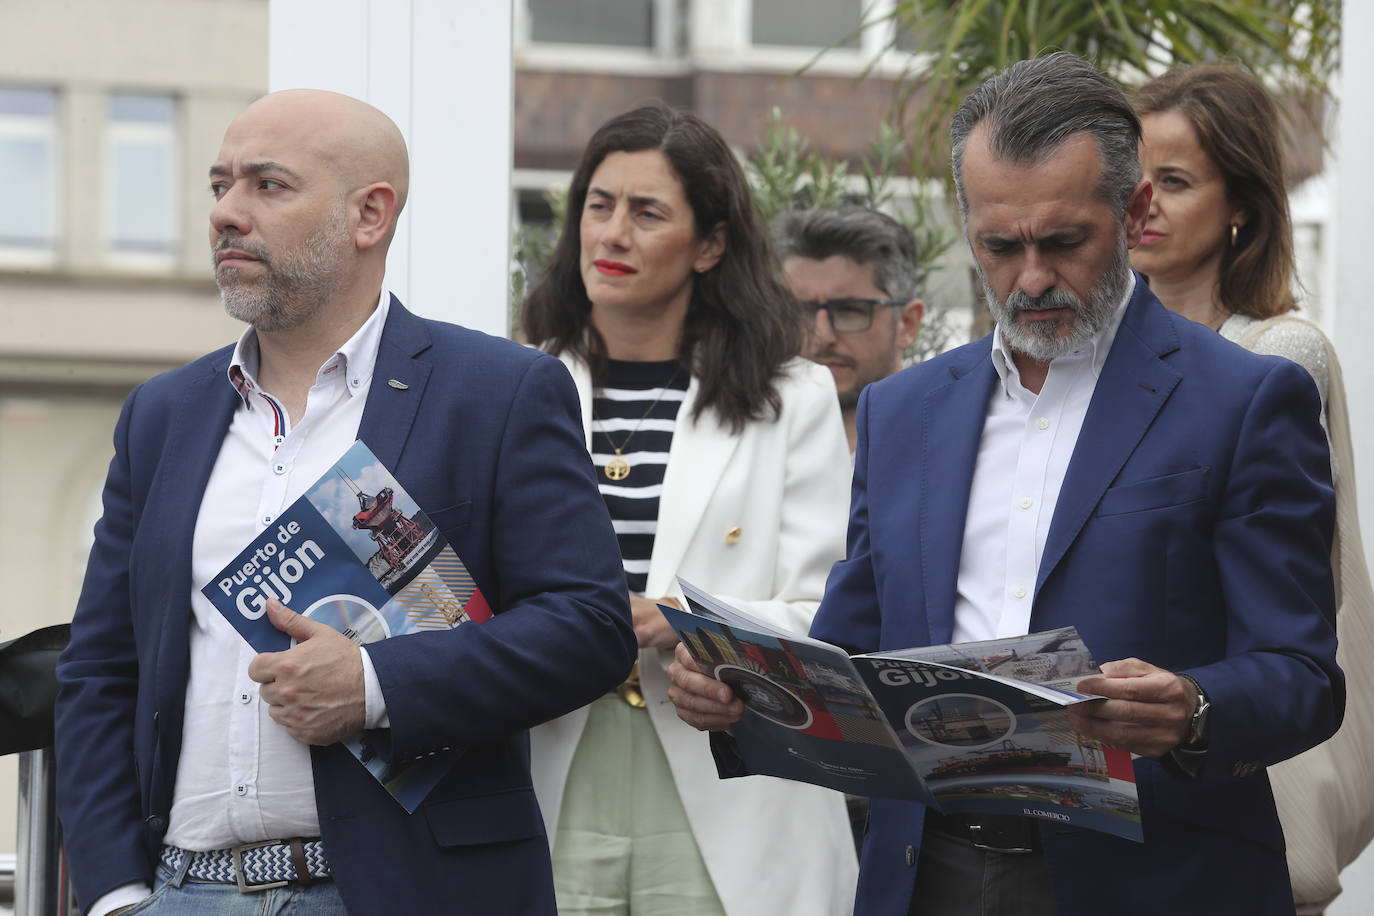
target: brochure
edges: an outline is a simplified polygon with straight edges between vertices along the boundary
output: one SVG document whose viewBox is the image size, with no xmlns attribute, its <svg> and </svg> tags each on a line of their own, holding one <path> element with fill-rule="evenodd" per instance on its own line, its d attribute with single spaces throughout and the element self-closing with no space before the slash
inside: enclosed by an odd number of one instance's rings
<svg viewBox="0 0 1374 916">
<path fill-rule="evenodd" d="M 731 685 L 747 712 L 730 730 L 751 772 L 808 782 L 849 793 L 921 801 L 947 813 L 990 813 L 1028 816 L 1142 841 L 1140 815 L 1131 754 L 1076 734 L 1065 710 L 1073 704 L 1103 700 L 1074 690 L 1078 680 L 1101 671 L 1074 627 L 1004 639 L 849 656 L 833 645 L 773 628 L 681 580 L 689 610 L 659 605 L 697 664 L 709 675 Z"/>
<path fill-rule="evenodd" d="M 411 633 L 454 628 L 469 621 L 484 622 L 492 612 L 465 567 L 428 518 L 363 442 L 358 441 L 316 482 L 201 590 L 257 652 L 288 650 L 294 641 L 273 626 L 266 614 L 266 602 L 273 597 L 300 614 L 327 624 L 360 644 Z M 406 764 L 387 763 L 377 754 L 376 745 L 385 739 L 385 730 L 375 730 L 343 743 L 410 813 L 446 773 L 461 750 L 448 751 Z"/>
</svg>

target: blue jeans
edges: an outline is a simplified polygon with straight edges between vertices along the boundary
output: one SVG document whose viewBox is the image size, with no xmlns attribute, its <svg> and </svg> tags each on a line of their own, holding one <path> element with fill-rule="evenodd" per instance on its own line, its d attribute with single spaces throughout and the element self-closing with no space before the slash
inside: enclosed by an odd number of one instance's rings
<svg viewBox="0 0 1374 916">
<path fill-rule="evenodd" d="M 321 880 L 306 886 L 293 885 L 245 894 L 233 884 L 204 882 L 186 878 L 159 863 L 152 896 L 123 912 L 119 916 L 183 916 L 187 914 L 206 914 L 210 916 L 347 916 L 347 911 L 333 880 Z"/>
</svg>

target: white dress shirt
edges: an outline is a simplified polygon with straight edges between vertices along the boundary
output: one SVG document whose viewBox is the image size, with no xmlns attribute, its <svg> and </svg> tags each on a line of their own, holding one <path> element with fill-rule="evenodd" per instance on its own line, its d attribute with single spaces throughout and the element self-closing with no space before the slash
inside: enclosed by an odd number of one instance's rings
<svg viewBox="0 0 1374 916">
<path fill-rule="evenodd" d="M 246 669 L 256 653 L 199 590 L 311 485 L 356 441 L 391 297 L 383 285 L 376 310 L 344 345 L 319 368 L 300 421 L 293 426 L 282 404 L 258 386 L 259 355 L 256 331 L 247 329 L 235 349 L 225 383 L 234 386 L 241 397 L 201 500 L 192 546 L 190 658 L 182 745 L 165 843 L 193 850 L 208 850 L 270 839 L 318 836 L 319 830 L 309 749 L 273 721 Z M 367 652 L 360 648 L 366 692 L 366 726 L 383 728 L 388 721 L 380 687 Z M 151 888 L 137 882 L 114 889 L 94 902 L 88 916 L 100 916 L 149 896 Z"/>
<path fill-rule="evenodd" d="M 1124 296 L 1104 328 L 1083 346 L 1051 361 L 1047 377 L 1038 395 L 1025 388 L 999 329 L 994 331 L 991 358 L 999 378 L 990 398 L 971 487 L 958 573 L 953 640 L 957 643 L 1028 634 L 1039 565 L 1057 501 L 1097 381 L 1134 290 L 1134 274 Z"/>
<path fill-rule="evenodd" d="M 309 750 L 273 721 L 246 669 L 256 653 L 199 590 L 310 486 L 356 441 L 390 299 L 384 289 L 378 307 L 351 339 L 320 367 L 298 424 L 293 425 L 281 405 L 257 385 L 258 355 L 256 332 L 247 330 L 236 348 L 225 384 L 235 384 L 241 397 L 208 482 L 199 510 L 192 548 L 190 660 L 182 744 L 166 842 L 191 850 L 208 850 L 267 839 L 319 835 Z"/>
</svg>

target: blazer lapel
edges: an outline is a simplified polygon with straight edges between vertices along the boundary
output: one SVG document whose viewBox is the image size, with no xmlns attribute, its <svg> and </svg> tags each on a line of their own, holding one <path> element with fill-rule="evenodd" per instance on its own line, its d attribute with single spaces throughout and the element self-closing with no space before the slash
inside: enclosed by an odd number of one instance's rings
<svg viewBox="0 0 1374 916">
<path fill-rule="evenodd" d="M 1181 379 L 1177 370 L 1161 358 L 1178 348 L 1177 334 L 1166 312 L 1137 275 L 1137 288 L 1098 380 L 1061 489 L 1039 567 L 1036 596 L 1055 569 Z"/>
<path fill-rule="evenodd" d="M 583 427 L 585 444 L 589 452 L 591 448 L 592 398 L 592 386 L 590 372 L 586 364 L 565 350 L 559 357 L 573 378 L 578 395 Z"/>
<path fill-rule="evenodd" d="M 658 523 L 646 586 L 646 593 L 650 598 L 677 592 L 676 576 L 717 485 L 741 438 L 721 425 L 713 411 L 708 410 L 697 421 L 691 417 L 699 388 L 697 379 L 692 377 L 678 414 L 660 498 Z"/>
<path fill-rule="evenodd" d="M 160 458 L 149 505 L 157 508 L 146 514 L 139 530 L 158 530 L 159 555 L 166 557 L 163 592 L 166 611 L 161 621 L 156 678 L 157 710 L 175 721 L 163 722 L 159 733 L 166 737 L 160 747 L 165 772 L 173 772 L 180 746 L 183 699 L 188 676 L 190 609 L 189 598 L 192 588 L 192 541 L 204 492 L 240 398 L 226 376 L 232 347 L 213 360 L 205 373 L 191 380 L 168 422 L 165 450 Z"/>
<path fill-rule="evenodd" d="M 395 475 L 405 445 L 415 420 L 431 371 L 430 363 L 418 358 L 431 344 L 429 334 L 422 320 L 409 313 L 393 294 L 379 347 L 367 401 L 360 423 L 358 435 L 386 467 Z"/>
<path fill-rule="evenodd" d="M 676 593 L 675 577 L 723 471 L 738 445 L 739 438 L 720 426 L 713 412 L 707 412 L 698 423 L 691 418 L 699 386 L 693 376 L 678 413 L 660 498 L 657 528 L 646 585 L 646 594 L 652 598 Z M 590 451 L 592 386 L 589 369 L 583 362 L 565 351 L 560 357 L 571 373 L 578 391 L 587 445 Z"/>
<path fill-rule="evenodd" d="M 952 639 L 957 581 L 968 502 L 984 424 L 997 375 L 990 358 L 991 336 L 970 351 L 970 359 L 951 367 L 952 382 L 929 392 L 923 400 L 921 424 L 921 481 L 918 528 L 926 617 L 931 645 L 948 643 Z"/>
</svg>

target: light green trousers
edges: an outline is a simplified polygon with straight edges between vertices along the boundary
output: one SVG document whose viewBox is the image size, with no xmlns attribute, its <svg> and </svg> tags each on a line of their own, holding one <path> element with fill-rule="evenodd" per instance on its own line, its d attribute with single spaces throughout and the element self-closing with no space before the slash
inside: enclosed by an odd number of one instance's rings
<svg viewBox="0 0 1374 916">
<path fill-rule="evenodd" d="M 569 772 L 553 849 L 554 880 L 559 916 L 725 916 L 687 820 L 667 760 L 646 709 L 632 708 L 612 693 L 594 702 Z"/>
</svg>

